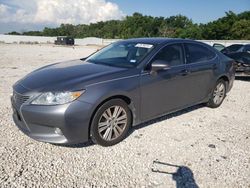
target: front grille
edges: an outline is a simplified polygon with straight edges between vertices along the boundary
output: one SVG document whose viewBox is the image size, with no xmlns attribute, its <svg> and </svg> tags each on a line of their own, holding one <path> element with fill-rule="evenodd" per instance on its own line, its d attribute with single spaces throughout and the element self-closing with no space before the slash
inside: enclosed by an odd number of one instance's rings
<svg viewBox="0 0 250 188">
<path fill-rule="evenodd" d="M 30 96 L 21 95 L 21 94 L 14 92 L 13 93 L 13 101 L 18 109 L 19 108 L 20 108 L 22 104 L 23 104 L 29 100 L 30 98 Z"/>
</svg>

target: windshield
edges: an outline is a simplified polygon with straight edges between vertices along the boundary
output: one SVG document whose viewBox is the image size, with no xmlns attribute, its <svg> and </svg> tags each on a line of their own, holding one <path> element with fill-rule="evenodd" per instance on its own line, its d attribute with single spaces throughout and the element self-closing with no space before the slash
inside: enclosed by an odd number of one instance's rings
<svg viewBox="0 0 250 188">
<path fill-rule="evenodd" d="M 134 67 L 140 63 L 144 57 L 146 57 L 153 48 L 154 47 L 152 44 L 124 42 L 120 42 L 109 45 L 98 52 L 89 57 L 86 61 L 97 64 L 101 64 L 110 66 L 125 67 L 127 68 Z"/>
<path fill-rule="evenodd" d="M 222 53 L 230 53 L 239 51 L 239 50 L 244 46 L 240 44 L 235 44 L 230 46 L 229 46 L 221 50 Z"/>
</svg>

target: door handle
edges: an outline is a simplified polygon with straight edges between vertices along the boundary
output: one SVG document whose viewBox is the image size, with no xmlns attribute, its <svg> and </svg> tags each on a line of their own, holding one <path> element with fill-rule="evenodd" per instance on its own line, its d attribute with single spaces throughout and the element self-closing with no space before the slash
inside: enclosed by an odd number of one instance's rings
<svg viewBox="0 0 250 188">
<path fill-rule="evenodd" d="M 190 71 L 186 69 L 184 70 L 182 70 L 179 74 L 179 75 L 184 76 L 188 75 L 189 73 L 190 75 Z"/>
</svg>

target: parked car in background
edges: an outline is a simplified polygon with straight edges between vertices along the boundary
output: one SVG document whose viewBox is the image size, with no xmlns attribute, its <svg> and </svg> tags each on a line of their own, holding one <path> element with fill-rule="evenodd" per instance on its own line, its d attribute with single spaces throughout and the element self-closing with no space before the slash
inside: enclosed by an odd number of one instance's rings
<svg viewBox="0 0 250 188">
<path fill-rule="evenodd" d="M 75 41 L 73 37 L 63 36 L 61 36 L 56 38 L 58 39 L 55 41 L 56 46 L 57 45 L 74 45 L 75 43 Z"/>
<path fill-rule="evenodd" d="M 11 98 L 13 110 L 13 117 L 16 124 L 24 133 L 34 139 L 45 142 L 64 144 L 82 143 L 92 139 L 95 143 L 105 146 L 111 146 L 123 140 L 131 127 L 160 116 L 198 104 L 205 103 L 212 108 L 218 108 L 233 85 L 235 71 L 233 66 L 234 61 L 206 44 L 190 40 L 157 38 L 143 38 L 126 40 L 111 44 L 87 58 L 55 64 L 41 68 L 27 75 L 13 86 L 13 94 Z"/>
<path fill-rule="evenodd" d="M 236 76 L 250 76 L 250 44 L 243 45 L 241 44 L 236 44 L 226 47 L 220 44 L 214 44 L 213 46 L 218 50 L 225 54 L 227 56 L 235 60 L 236 64 Z"/>
</svg>

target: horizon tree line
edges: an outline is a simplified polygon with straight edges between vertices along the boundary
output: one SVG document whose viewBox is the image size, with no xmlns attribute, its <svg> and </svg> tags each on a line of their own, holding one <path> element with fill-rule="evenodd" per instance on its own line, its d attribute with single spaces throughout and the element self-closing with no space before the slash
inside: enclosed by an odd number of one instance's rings
<svg viewBox="0 0 250 188">
<path fill-rule="evenodd" d="M 71 25 L 73 24 L 62 24 L 58 27 L 52 28 L 45 27 L 42 31 L 28 31 L 20 33 L 14 31 L 7 34 L 14 35 L 43 36 L 70 36 L 75 38 L 96 37 L 102 38 L 123 39 L 141 37 L 158 37 L 181 38 L 186 38 L 199 40 L 250 40 L 250 11 L 246 11 L 239 14 L 230 11 L 225 13 L 225 16 L 214 21 L 209 22 L 205 24 L 197 24 L 187 17 L 182 15 L 171 16 L 166 18 L 164 17 L 156 17 L 144 15 L 136 12 L 131 16 L 127 16 L 122 20 L 115 20 L 96 22 L 98 23 Z"/>
</svg>

